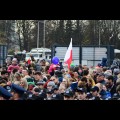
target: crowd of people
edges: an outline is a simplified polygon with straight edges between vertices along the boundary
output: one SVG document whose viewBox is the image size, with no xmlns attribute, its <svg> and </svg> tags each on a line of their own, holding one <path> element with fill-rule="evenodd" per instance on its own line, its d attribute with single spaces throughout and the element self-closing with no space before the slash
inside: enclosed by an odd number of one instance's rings
<svg viewBox="0 0 120 120">
<path fill-rule="evenodd" d="M 49 61 L 45 60 L 44 59 L 37 62 L 35 61 L 33 57 L 32 58 L 32 59 L 28 61 L 22 61 L 18 62 L 17 58 L 13 58 L 12 61 L 6 61 L 5 65 L 1 66 L 0 71 L 0 100 L 119 100 L 120 98 L 120 71 L 118 67 L 113 68 L 105 66 L 99 65 L 95 67 L 89 67 L 85 65 L 78 65 L 80 66 L 72 65 L 69 70 L 63 67 L 62 62 L 57 63 L 59 64 L 54 64 Z"/>
</svg>

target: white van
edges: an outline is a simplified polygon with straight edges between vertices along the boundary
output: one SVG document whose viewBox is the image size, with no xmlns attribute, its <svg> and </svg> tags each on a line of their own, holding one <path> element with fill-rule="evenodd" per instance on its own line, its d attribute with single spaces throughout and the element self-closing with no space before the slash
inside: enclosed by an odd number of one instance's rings
<svg viewBox="0 0 120 120">
<path fill-rule="evenodd" d="M 25 59 L 26 61 L 30 59 L 31 60 L 30 54 L 31 55 L 32 55 L 36 61 L 37 63 L 41 58 L 42 60 L 42 53 L 34 53 L 28 52 L 30 53 L 26 53 L 26 58 Z"/>
<path fill-rule="evenodd" d="M 37 54 L 35 53 L 40 54 L 38 53 L 42 54 L 39 58 L 39 60 L 45 59 L 46 60 L 51 60 L 51 49 L 47 48 L 34 48 L 32 49 L 31 49 L 30 53 L 33 54 L 33 53 Z"/>
<path fill-rule="evenodd" d="M 28 52 L 30 53 L 26 53 L 26 58 L 25 59 L 26 61 L 30 59 L 31 60 L 30 54 L 31 55 L 32 55 L 36 61 L 37 62 L 44 59 L 47 60 L 51 60 L 51 54 L 45 54 L 45 55 L 44 57 L 43 53 L 36 53 Z"/>
</svg>

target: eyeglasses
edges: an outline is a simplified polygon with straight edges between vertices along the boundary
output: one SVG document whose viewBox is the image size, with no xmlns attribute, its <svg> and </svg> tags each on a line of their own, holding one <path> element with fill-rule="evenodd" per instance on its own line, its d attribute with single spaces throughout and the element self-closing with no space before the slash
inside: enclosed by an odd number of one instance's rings
<svg viewBox="0 0 120 120">
<path fill-rule="evenodd" d="M 25 84 L 22 82 L 20 82 L 20 84 Z"/>
</svg>

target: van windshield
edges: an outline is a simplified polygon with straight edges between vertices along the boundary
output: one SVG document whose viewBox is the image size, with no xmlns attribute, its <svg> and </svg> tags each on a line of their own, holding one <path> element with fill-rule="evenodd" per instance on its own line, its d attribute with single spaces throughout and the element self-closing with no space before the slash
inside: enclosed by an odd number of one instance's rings
<svg viewBox="0 0 120 120">
<path fill-rule="evenodd" d="M 39 57 L 38 54 L 32 54 L 33 57 Z"/>
</svg>

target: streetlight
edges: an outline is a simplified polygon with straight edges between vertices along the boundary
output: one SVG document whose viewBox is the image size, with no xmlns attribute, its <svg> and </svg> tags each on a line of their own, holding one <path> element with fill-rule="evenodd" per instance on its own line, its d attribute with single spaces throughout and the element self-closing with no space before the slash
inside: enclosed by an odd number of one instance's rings
<svg viewBox="0 0 120 120">
<path fill-rule="evenodd" d="M 45 26 L 46 20 L 44 20 L 44 33 L 43 42 L 43 46 L 45 49 Z"/>
<path fill-rule="evenodd" d="M 99 46 L 100 48 L 101 41 L 100 30 L 100 26 L 99 28 Z"/>
<path fill-rule="evenodd" d="M 113 37 L 113 33 L 109 38 L 109 44 L 110 46 L 110 41 Z"/>
<path fill-rule="evenodd" d="M 99 20 L 99 48 L 101 44 L 101 34 L 100 36 L 101 32 L 101 28 L 100 24 L 101 20 Z"/>
<path fill-rule="evenodd" d="M 37 36 L 37 48 L 39 48 L 39 34 L 40 28 L 39 27 L 39 23 L 43 23 L 43 27 L 44 25 L 43 30 L 43 48 L 45 48 L 45 24 L 46 20 L 42 20 L 44 21 L 38 21 L 38 29 L 37 33 L 38 31 Z"/>
<path fill-rule="evenodd" d="M 39 48 L 39 20 L 38 22 L 38 29 L 37 33 L 38 31 L 37 36 L 37 48 Z"/>
</svg>

